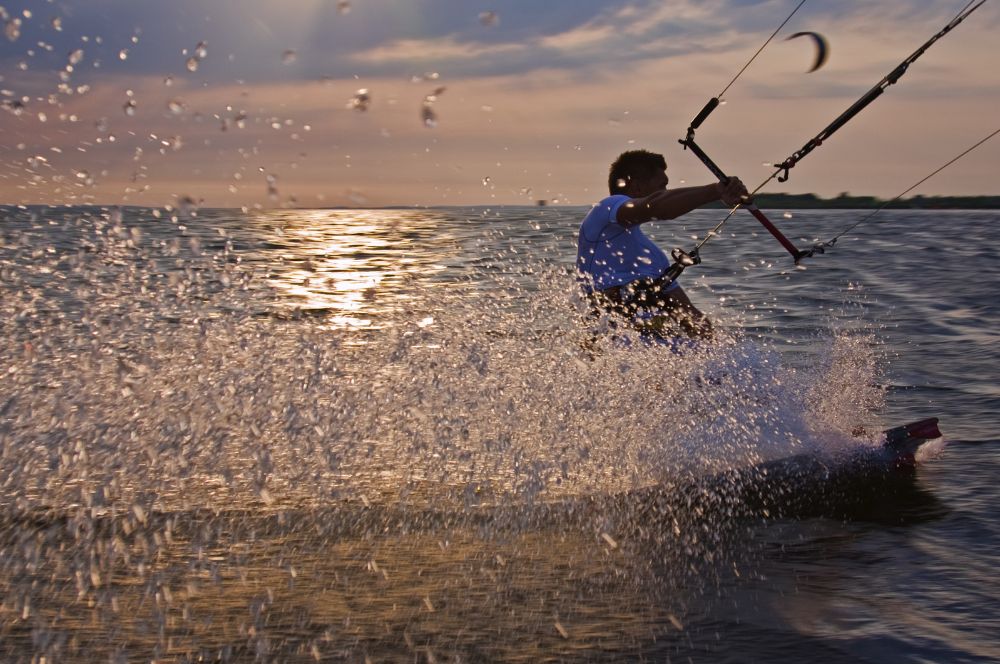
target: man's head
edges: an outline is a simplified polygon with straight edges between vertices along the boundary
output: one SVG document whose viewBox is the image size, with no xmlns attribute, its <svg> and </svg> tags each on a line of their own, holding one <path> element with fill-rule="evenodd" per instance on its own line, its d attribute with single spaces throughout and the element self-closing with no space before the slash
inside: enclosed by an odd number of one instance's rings
<svg viewBox="0 0 1000 664">
<path fill-rule="evenodd" d="M 666 162 L 662 155 L 643 150 L 633 150 L 622 153 L 612 164 L 609 171 L 608 186 L 611 194 L 624 194 L 636 197 L 647 195 L 666 186 Z"/>
</svg>

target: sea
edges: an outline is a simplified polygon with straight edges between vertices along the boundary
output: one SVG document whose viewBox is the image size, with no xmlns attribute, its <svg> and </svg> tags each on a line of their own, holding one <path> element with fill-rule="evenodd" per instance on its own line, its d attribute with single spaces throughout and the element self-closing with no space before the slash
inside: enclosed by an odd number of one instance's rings
<svg viewBox="0 0 1000 664">
<path fill-rule="evenodd" d="M 671 346 L 647 343 L 591 311 L 574 277 L 575 241 L 584 207 L 221 210 L 184 207 L 2 207 L 0 218 L 0 660 L 10 662 L 1000 662 L 1000 304 L 1000 211 L 924 211 L 768 210 L 796 245 L 826 249 L 797 264 L 751 216 L 737 213 L 701 247 L 702 261 L 680 277 L 689 296 L 716 324 L 715 340 Z M 882 429 L 937 416 L 944 438 L 924 446 L 915 464 L 829 492 L 823 488 L 858 456 L 875 452 Z M 809 458 L 825 470 L 792 485 L 756 473 L 753 505 L 721 478 L 792 458 Z M 662 247 L 691 249 L 722 220 L 723 211 L 704 209 L 648 229 Z"/>
</svg>

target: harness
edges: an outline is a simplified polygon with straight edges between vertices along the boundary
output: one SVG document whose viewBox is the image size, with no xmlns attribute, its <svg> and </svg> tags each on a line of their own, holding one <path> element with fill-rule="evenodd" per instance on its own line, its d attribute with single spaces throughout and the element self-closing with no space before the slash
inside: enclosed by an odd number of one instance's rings
<svg viewBox="0 0 1000 664">
<path fill-rule="evenodd" d="M 592 304 L 599 309 L 629 318 L 659 313 L 666 309 L 670 301 L 668 290 L 675 280 L 664 275 L 654 278 L 641 278 L 623 285 L 611 287 L 603 290 L 594 290 L 589 293 L 589 298 Z"/>
<path fill-rule="evenodd" d="M 640 278 L 626 284 L 599 290 L 584 288 L 591 306 L 591 313 L 595 318 L 610 313 L 612 327 L 624 325 L 637 331 L 641 334 L 666 340 L 681 337 L 697 338 L 711 335 L 710 327 L 706 328 L 703 323 L 692 318 L 690 313 L 671 293 L 671 288 L 685 267 L 700 262 L 696 253 L 690 254 L 678 249 L 671 253 L 675 262 L 658 277 Z"/>
</svg>

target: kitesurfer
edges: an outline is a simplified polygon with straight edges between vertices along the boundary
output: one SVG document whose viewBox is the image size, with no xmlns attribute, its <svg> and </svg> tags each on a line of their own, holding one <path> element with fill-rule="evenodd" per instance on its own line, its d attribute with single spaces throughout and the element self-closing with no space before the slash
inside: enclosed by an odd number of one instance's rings
<svg viewBox="0 0 1000 664">
<path fill-rule="evenodd" d="M 613 314 L 615 319 L 626 323 L 643 334 L 666 339 L 681 336 L 704 338 L 712 336 L 712 325 L 708 317 L 695 307 L 677 281 L 665 276 L 671 262 L 667 255 L 642 232 L 641 225 L 649 221 L 674 219 L 702 206 L 719 201 L 731 207 L 745 201 L 748 191 L 738 177 L 707 185 L 668 189 L 667 164 L 662 155 L 643 150 L 623 152 L 610 166 L 608 181 L 610 195 L 594 206 L 583 220 L 579 231 L 577 266 L 591 301 L 598 310 Z"/>
</svg>

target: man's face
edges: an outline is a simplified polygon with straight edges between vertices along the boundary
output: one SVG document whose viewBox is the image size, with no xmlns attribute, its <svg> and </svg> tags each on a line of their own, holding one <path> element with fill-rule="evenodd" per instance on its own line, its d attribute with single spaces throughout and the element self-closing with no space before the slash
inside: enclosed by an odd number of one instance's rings
<svg viewBox="0 0 1000 664">
<path fill-rule="evenodd" d="M 645 177 L 633 178 L 632 181 L 634 191 L 632 195 L 636 197 L 643 197 L 666 189 L 669 181 L 665 171 L 657 171 Z"/>
</svg>

